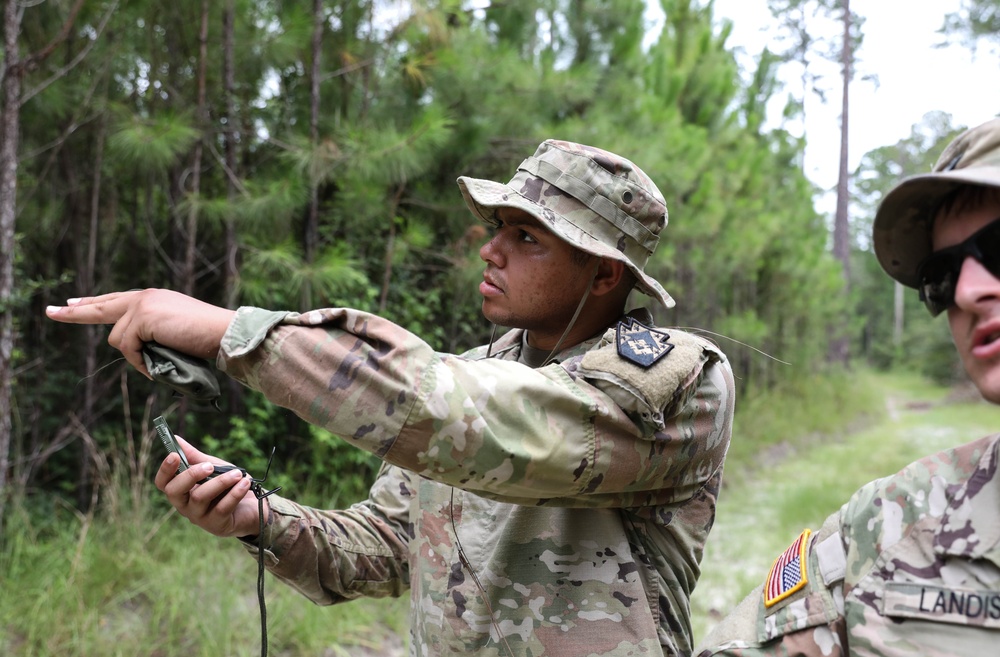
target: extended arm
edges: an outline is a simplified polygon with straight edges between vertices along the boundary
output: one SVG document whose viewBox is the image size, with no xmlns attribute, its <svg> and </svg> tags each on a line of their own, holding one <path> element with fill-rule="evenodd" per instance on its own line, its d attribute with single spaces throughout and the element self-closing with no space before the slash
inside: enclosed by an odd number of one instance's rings
<svg viewBox="0 0 1000 657">
<path fill-rule="evenodd" d="M 663 431 L 643 436 L 633 420 L 606 395 L 567 367 L 556 365 L 534 370 L 518 363 L 494 359 L 475 361 L 438 352 L 400 327 L 376 316 L 344 308 L 283 315 L 252 309 L 241 309 L 224 338 L 219 363 L 230 375 L 265 394 L 272 401 L 397 466 L 435 480 L 504 501 L 529 504 L 635 507 L 686 500 L 719 470 L 728 444 L 733 404 L 731 375 L 724 361 L 709 359 L 693 380 L 685 403 L 671 415 Z"/>
</svg>

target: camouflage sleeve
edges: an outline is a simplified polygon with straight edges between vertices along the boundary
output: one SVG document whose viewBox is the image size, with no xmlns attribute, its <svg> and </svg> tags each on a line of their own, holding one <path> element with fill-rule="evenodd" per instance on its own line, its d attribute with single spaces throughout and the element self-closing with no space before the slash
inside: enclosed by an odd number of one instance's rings
<svg viewBox="0 0 1000 657">
<path fill-rule="evenodd" d="M 399 596 L 409 588 L 408 544 L 409 504 L 412 490 L 410 474 L 390 466 L 384 466 L 372 487 L 367 500 L 340 511 L 320 510 L 300 505 L 276 495 L 268 498 L 272 513 L 262 538 L 265 551 L 265 565 L 272 574 L 317 604 L 327 605 L 363 597 Z M 247 550 L 256 557 L 258 540 L 243 541 Z"/>
<path fill-rule="evenodd" d="M 841 657 L 848 654 L 844 613 L 844 595 L 843 588 L 847 560 L 840 526 L 846 506 L 826 520 L 820 531 L 814 534 L 806 530 L 788 550 L 776 559 L 763 584 L 757 587 L 718 625 L 705 638 L 695 653 L 699 657 L 723 656 L 728 657 Z"/>
<path fill-rule="evenodd" d="M 733 377 L 724 358 L 710 358 L 686 384 L 691 391 L 659 431 L 648 435 L 608 395 L 559 363 L 535 370 L 518 363 L 496 359 L 474 360 L 437 352 L 414 335 L 384 319 L 350 309 L 321 310 L 305 314 L 280 314 L 241 308 L 223 340 L 219 361 L 221 369 L 307 420 L 407 471 L 492 498 L 512 503 L 575 506 L 634 507 L 677 503 L 689 499 L 720 471 L 730 437 L 733 406 Z"/>
</svg>

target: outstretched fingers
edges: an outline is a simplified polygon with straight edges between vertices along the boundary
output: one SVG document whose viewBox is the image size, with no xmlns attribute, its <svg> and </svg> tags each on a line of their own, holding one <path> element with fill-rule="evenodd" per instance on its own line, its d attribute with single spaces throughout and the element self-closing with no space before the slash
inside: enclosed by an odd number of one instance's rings
<svg viewBox="0 0 1000 657">
<path fill-rule="evenodd" d="M 128 331 L 131 322 L 130 309 L 138 291 L 127 291 L 67 300 L 67 306 L 50 306 L 46 308 L 46 316 L 56 321 L 75 324 L 114 324 L 108 339 L 109 344 L 121 351 L 128 362 L 145 376 L 150 377 L 141 355 L 142 337 Z"/>
<path fill-rule="evenodd" d="M 130 298 L 138 292 L 128 291 L 126 292 L 116 292 L 98 296 L 69 299 L 65 306 L 50 306 L 46 308 L 46 315 L 53 320 L 67 323 L 84 324 L 114 324 L 124 315 L 128 308 Z"/>
</svg>

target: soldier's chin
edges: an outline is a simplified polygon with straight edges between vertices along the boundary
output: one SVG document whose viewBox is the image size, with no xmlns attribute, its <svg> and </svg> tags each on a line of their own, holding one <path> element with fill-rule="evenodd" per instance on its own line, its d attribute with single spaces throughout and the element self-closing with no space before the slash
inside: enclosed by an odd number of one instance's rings
<svg viewBox="0 0 1000 657">
<path fill-rule="evenodd" d="M 497 307 L 496 301 L 489 298 L 484 298 L 482 304 L 481 311 L 486 320 L 493 324 L 501 326 L 512 326 L 508 323 L 510 320 L 509 313 L 504 312 L 503 310 Z"/>
<path fill-rule="evenodd" d="M 1000 405 L 1000 368 L 994 367 L 979 375 L 972 377 L 975 384 L 983 398 L 991 403 Z"/>
</svg>

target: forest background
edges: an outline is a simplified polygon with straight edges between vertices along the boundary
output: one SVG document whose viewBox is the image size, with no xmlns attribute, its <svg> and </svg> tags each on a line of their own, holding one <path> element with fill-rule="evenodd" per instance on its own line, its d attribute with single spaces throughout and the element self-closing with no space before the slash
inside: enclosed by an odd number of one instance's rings
<svg viewBox="0 0 1000 657">
<path fill-rule="evenodd" d="M 866 238 L 880 196 L 904 175 L 927 171 L 944 143 L 962 129 L 946 114 L 930 112 L 909 138 L 868 153 L 854 172 L 843 170 L 836 218 L 815 210 L 816 189 L 801 170 L 806 139 L 794 132 L 809 97 L 825 86 L 809 73 L 817 57 L 839 62 L 846 82 L 865 30 L 845 0 L 770 0 L 786 37 L 755 57 L 753 70 L 741 70 L 727 40 L 732 25 L 713 16 L 711 2 L 659 0 L 664 18 L 659 36 L 649 40 L 643 0 L 515 0 L 501 2 L 204 0 L 172 3 L 105 0 L 5 1 L 0 166 L 0 559 L 8 558 L 26 534 L 36 546 L 67 523 L 82 546 L 91 528 L 125 521 L 150 540 L 164 521 L 165 503 L 152 491 L 151 474 L 161 457 L 149 426 L 152 416 L 167 413 L 176 432 L 259 474 L 276 446 L 272 481 L 324 505 L 349 503 L 363 494 L 379 462 L 240 387 L 223 382 L 222 412 L 195 406 L 127 369 L 101 327 L 64 326 L 45 320 L 43 308 L 71 298 L 130 288 L 171 287 L 224 306 L 253 305 L 285 310 L 347 305 L 387 316 L 443 351 L 458 352 L 487 341 L 490 328 L 479 314 L 480 245 L 488 235 L 466 210 L 454 180 L 461 174 L 507 181 L 520 161 L 548 136 L 587 143 L 627 155 L 656 181 L 667 200 L 671 222 L 648 269 L 679 302 L 675 310 L 654 312 L 663 326 L 696 327 L 719 342 L 731 359 L 739 385 L 738 426 L 777 404 L 790 431 L 808 433 L 828 419 L 794 411 L 816 394 L 848 403 L 857 370 L 907 368 L 945 383 L 961 378 L 944 322 L 929 322 L 914 293 L 903 295 L 878 268 Z M 1000 1 L 967 0 L 959 12 L 941 16 L 942 35 L 973 47 L 1000 34 Z M 784 88 L 777 72 L 792 64 L 802 70 L 800 89 Z M 810 32 L 818 21 L 842 21 L 843 34 L 830 38 Z M 738 435 L 747 451 L 766 439 L 759 429 Z M 785 98 L 781 120 L 765 115 L 774 98 Z"/>
</svg>

